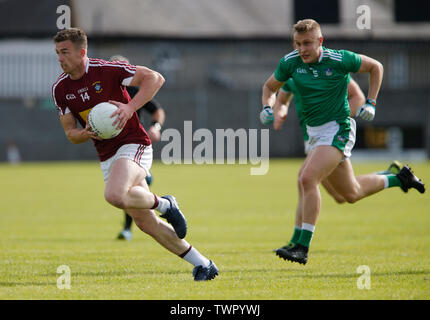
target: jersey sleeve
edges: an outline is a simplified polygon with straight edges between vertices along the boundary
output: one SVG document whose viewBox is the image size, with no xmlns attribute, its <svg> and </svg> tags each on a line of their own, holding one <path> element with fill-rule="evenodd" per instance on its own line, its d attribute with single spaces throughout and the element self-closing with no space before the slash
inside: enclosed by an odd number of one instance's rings
<svg viewBox="0 0 430 320">
<path fill-rule="evenodd" d="M 136 71 L 136 66 L 128 63 L 124 61 L 114 61 L 109 63 L 109 66 L 113 67 L 112 70 L 117 78 L 119 83 L 124 86 L 129 86 L 131 81 L 133 78 Z"/>
<path fill-rule="evenodd" d="M 286 81 L 291 77 L 294 66 L 293 64 L 294 59 L 292 58 L 288 55 L 287 55 L 281 59 L 276 70 L 275 69 L 274 75 L 275 79 L 281 82 L 285 82 Z"/>
<path fill-rule="evenodd" d="M 58 85 L 57 81 L 52 87 L 52 97 L 54 105 L 55 106 L 59 116 L 62 116 L 68 113 L 70 113 L 70 111 L 66 104 L 66 100 L 64 94 L 61 89 Z"/>
<path fill-rule="evenodd" d="M 342 63 L 343 67 L 346 72 L 353 72 L 355 73 L 360 69 L 361 65 L 361 56 L 353 52 L 346 50 L 341 50 L 342 58 Z"/>
<path fill-rule="evenodd" d="M 291 92 L 291 94 L 293 90 L 291 86 L 291 81 L 293 81 L 292 78 L 289 78 L 281 88 L 284 92 Z"/>
</svg>

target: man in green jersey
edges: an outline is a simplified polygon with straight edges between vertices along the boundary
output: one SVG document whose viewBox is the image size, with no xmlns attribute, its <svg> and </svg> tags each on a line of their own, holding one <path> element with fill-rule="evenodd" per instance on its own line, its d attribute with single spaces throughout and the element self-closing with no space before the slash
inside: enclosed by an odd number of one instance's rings
<svg viewBox="0 0 430 320">
<path fill-rule="evenodd" d="M 295 109 L 298 116 L 303 135 L 304 143 L 304 149 L 306 156 L 309 152 L 309 137 L 307 133 L 306 125 L 303 118 L 303 111 L 302 100 L 293 79 L 291 77 L 278 92 L 275 104 L 273 108 L 274 116 L 273 126 L 275 130 L 280 130 L 287 117 L 290 103 L 293 98 L 294 100 Z M 360 106 L 364 104 L 366 99 L 358 84 L 348 75 L 347 95 L 350 108 L 350 116 L 353 117 L 357 112 Z M 301 189 L 299 186 L 299 199 L 296 211 L 295 227 L 292 238 L 287 245 L 283 247 L 283 249 L 292 247 L 297 243 L 300 237 L 302 225 L 302 200 Z M 326 178 L 320 182 L 326 190 L 334 199 L 337 203 L 341 204 L 346 202 L 343 196 L 337 192 L 330 182 L 328 178 Z M 398 174 L 403 165 L 397 161 L 393 161 L 390 165 L 387 170 L 378 172 L 378 174 Z M 350 161 L 348 157 L 343 161 Z"/>
<path fill-rule="evenodd" d="M 272 107 L 276 100 L 276 94 L 288 79 L 292 77 L 302 99 L 303 115 L 309 137 L 310 150 L 301 168 L 298 181 L 301 192 L 302 214 L 302 226 L 299 239 L 292 248 L 280 248 L 276 250 L 277 255 L 286 260 L 306 264 L 309 248 L 321 207 L 321 197 L 318 185 L 326 178 L 335 189 L 347 202 L 352 203 L 387 188 L 398 186 L 405 192 L 414 187 L 421 193 L 425 192 L 424 184 L 413 173 L 409 167 L 404 166 L 398 174 L 377 175 L 376 173 L 355 177 L 350 161 L 342 161 L 350 156 L 355 142 L 355 121 L 349 117 L 350 109 L 347 97 L 348 74 L 352 72 L 357 73 L 369 73 L 369 88 L 367 102 L 359 108 L 356 115 L 368 121 L 374 119 L 376 102 L 383 76 L 383 65 L 372 58 L 345 50 L 331 50 L 322 46 L 323 38 L 319 24 L 311 19 L 298 21 L 294 28 L 294 42 L 296 49 L 282 58 L 276 70 L 264 84 L 262 98 L 263 109 L 259 117 L 263 123 L 268 124 L 274 120 Z"/>
</svg>

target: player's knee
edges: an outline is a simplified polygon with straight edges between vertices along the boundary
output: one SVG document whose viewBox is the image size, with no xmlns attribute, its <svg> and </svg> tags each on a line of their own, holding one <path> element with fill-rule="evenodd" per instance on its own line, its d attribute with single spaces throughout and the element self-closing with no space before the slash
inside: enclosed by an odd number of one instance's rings
<svg viewBox="0 0 430 320">
<path fill-rule="evenodd" d="M 357 193 L 353 192 L 350 192 L 343 195 L 343 196 L 346 202 L 350 203 L 351 204 L 355 203 L 359 199 Z"/>
<path fill-rule="evenodd" d="M 299 187 L 300 185 L 302 189 L 305 190 L 311 189 L 318 185 L 318 183 L 311 175 L 305 174 L 301 174 L 298 180 Z"/>
<path fill-rule="evenodd" d="M 299 190 L 299 192 L 302 188 L 301 181 L 300 177 L 298 177 L 297 182 L 297 186 Z"/>
<path fill-rule="evenodd" d="M 126 204 L 123 196 L 117 193 L 112 191 L 106 190 L 104 196 L 105 196 L 105 200 L 110 204 L 120 209 L 126 209 Z"/>
<path fill-rule="evenodd" d="M 346 201 L 343 197 L 337 196 L 335 196 L 333 197 L 337 204 L 344 204 Z"/>
</svg>

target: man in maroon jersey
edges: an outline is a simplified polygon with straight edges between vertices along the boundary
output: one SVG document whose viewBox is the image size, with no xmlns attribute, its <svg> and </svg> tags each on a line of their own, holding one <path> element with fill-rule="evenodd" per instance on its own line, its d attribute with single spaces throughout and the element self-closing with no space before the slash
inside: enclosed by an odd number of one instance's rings
<svg viewBox="0 0 430 320">
<path fill-rule="evenodd" d="M 125 62 L 115 61 L 111 62 L 87 57 L 87 38 L 83 30 L 76 28 L 70 28 L 58 32 L 54 38 L 57 56 L 63 72 L 52 87 L 52 96 L 67 138 L 74 144 L 86 142 L 92 139 L 98 154 L 106 186 L 104 194 L 106 201 L 116 207 L 127 211 L 140 229 L 151 236 L 166 249 L 194 265 L 193 276 L 196 281 L 213 279 L 219 273 L 216 265 L 201 254 L 184 239 L 187 229 L 186 219 L 179 209 L 176 199 L 172 196 L 159 197 L 150 191 L 145 180 L 152 163 L 152 149 L 150 139 L 139 121 L 136 110 L 153 98 L 165 81 L 161 74 L 143 66 L 134 66 Z M 107 101 L 119 107 L 111 116 L 116 118 L 114 124 L 123 129 L 119 135 L 111 139 L 102 139 L 92 132 L 87 123 L 87 117 L 90 111 L 95 105 Z M 136 86 L 140 89 L 131 100 L 125 86 Z M 160 217 L 165 218 L 171 225 L 160 219 L 155 213 L 153 208 L 161 213 Z"/>
</svg>

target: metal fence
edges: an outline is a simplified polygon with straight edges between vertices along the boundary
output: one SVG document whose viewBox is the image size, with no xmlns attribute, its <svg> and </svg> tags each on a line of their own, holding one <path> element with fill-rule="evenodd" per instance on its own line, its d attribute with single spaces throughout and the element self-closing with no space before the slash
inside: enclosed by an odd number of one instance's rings
<svg viewBox="0 0 430 320">
<path fill-rule="evenodd" d="M 31 40 L 33 41 L 6 41 L 0 42 L 0 98 L 44 97 L 49 96 L 52 84 L 61 72 L 61 69 L 57 63 L 55 51 L 52 41 L 47 40 L 41 41 Z"/>
</svg>

